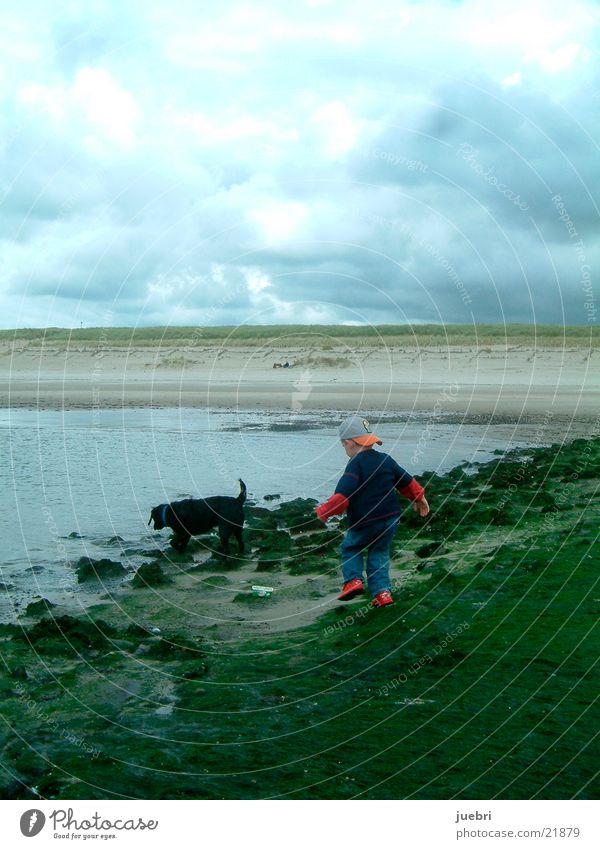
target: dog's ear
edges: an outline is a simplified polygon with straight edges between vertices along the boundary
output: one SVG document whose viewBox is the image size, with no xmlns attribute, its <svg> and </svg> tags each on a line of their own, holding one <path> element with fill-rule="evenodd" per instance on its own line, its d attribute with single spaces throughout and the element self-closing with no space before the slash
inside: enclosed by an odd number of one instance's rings
<svg viewBox="0 0 600 849">
<path fill-rule="evenodd" d="M 150 525 L 154 518 L 154 515 L 156 508 L 152 508 L 150 515 L 149 522 L 148 520 L 148 525 Z"/>
</svg>

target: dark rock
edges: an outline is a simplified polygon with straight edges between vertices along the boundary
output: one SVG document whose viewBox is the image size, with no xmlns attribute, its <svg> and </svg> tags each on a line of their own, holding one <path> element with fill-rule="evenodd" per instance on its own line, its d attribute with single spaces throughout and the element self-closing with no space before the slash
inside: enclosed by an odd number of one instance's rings
<svg viewBox="0 0 600 849">
<path fill-rule="evenodd" d="M 259 558 L 257 562 L 256 572 L 268 572 L 277 571 L 283 564 L 281 558 L 278 557 L 274 558 Z"/>
<path fill-rule="evenodd" d="M 293 545 L 293 541 L 289 533 L 283 530 L 270 530 L 259 535 L 253 534 L 252 539 L 252 545 L 258 548 L 259 552 L 280 555 L 289 553 L 292 549 Z"/>
<path fill-rule="evenodd" d="M 18 780 L 15 780 L 0 788 L 0 799 L 6 800 L 31 799 L 37 799 L 40 797 L 26 784 Z"/>
<path fill-rule="evenodd" d="M 13 584 L 6 583 L 4 582 L 0 582 L 0 591 L 10 591 L 15 588 Z"/>
<path fill-rule="evenodd" d="M 161 549 L 157 548 L 149 549 L 125 548 L 122 553 L 127 556 L 132 556 L 137 555 L 145 557 L 154 558 L 162 557 L 163 553 Z"/>
<path fill-rule="evenodd" d="M 14 668 L 10 673 L 10 677 L 17 680 L 28 680 L 28 674 L 25 667 L 21 665 Z"/>
<path fill-rule="evenodd" d="M 254 533 L 276 530 L 278 526 L 278 520 L 275 511 L 266 511 L 267 515 L 260 517 L 251 517 L 246 523 L 246 528 L 244 533 L 250 532 L 251 534 Z"/>
<path fill-rule="evenodd" d="M 47 613 L 48 611 L 56 606 L 47 599 L 42 597 L 30 602 L 25 609 L 24 615 L 31 616 L 35 616 Z"/>
<path fill-rule="evenodd" d="M 110 641 L 117 633 L 115 629 L 102 620 L 81 620 L 71 616 L 64 616 L 51 619 L 46 618 L 37 623 L 27 630 L 23 629 L 13 639 L 27 642 L 40 652 L 59 653 L 92 649 L 101 649 L 110 647 Z"/>
<path fill-rule="evenodd" d="M 245 508 L 246 523 L 248 524 L 253 519 L 265 518 L 272 515 L 272 511 L 264 507 L 256 506 L 249 506 L 247 501 Z"/>
<path fill-rule="evenodd" d="M 107 578 L 120 577 L 126 575 L 126 570 L 120 562 L 104 558 L 98 560 L 88 557 L 81 557 L 75 565 L 78 581 L 79 583 L 92 580 L 103 580 Z"/>
<path fill-rule="evenodd" d="M 135 644 L 128 640 L 118 638 L 112 640 L 112 644 L 114 648 L 121 649 L 123 651 L 130 652 L 137 648 L 136 647 Z"/>
<path fill-rule="evenodd" d="M 149 629 L 140 625 L 136 623 L 131 623 L 127 628 L 125 633 L 131 637 L 143 638 L 145 639 L 148 637 Z"/>
<path fill-rule="evenodd" d="M 338 530 L 328 530 L 324 528 L 320 531 L 296 539 L 296 546 L 304 553 L 315 554 L 323 554 L 334 553 L 341 542 L 342 536 Z"/>
<path fill-rule="evenodd" d="M 425 560 L 416 564 L 415 569 L 420 572 L 422 571 L 429 572 L 438 572 L 441 570 L 446 570 L 451 562 L 448 558 L 441 557 L 436 560 Z"/>
<path fill-rule="evenodd" d="M 447 553 L 448 549 L 444 547 L 441 542 L 432 542 L 424 545 L 417 549 L 415 553 L 418 557 L 425 558 L 435 555 L 441 555 Z"/>
<path fill-rule="evenodd" d="M 165 574 L 159 563 L 155 562 L 145 562 L 137 570 L 132 581 L 132 585 L 136 588 L 161 585 L 170 583 L 171 579 Z"/>
<path fill-rule="evenodd" d="M 270 502 L 270 501 L 277 500 L 281 498 L 280 494 L 266 494 L 263 498 L 265 501 Z"/>
<path fill-rule="evenodd" d="M 179 636 L 172 640 L 162 637 L 155 641 L 150 645 L 147 655 L 150 658 L 165 660 L 193 660 L 198 661 L 198 669 L 204 666 L 199 660 L 204 656 L 197 646 Z"/>
<path fill-rule="evenodd" d="M 294 517 L 314 515 L 314 508 L 318 503 L 317 499 L 307 498 L 297 498 L 279 505 L 279 506 L 275 512 L 282 517 Z"/>
<path fill-rule="evenodd" d="M 290 534 L 295 535 L 307 532 L 313 530 L 319 530 L 323 528 L 323 524 L 313 513 L 312 516 L 297 517 L 287 522 L 286 526 L 290 533 Z"/>
</svg>

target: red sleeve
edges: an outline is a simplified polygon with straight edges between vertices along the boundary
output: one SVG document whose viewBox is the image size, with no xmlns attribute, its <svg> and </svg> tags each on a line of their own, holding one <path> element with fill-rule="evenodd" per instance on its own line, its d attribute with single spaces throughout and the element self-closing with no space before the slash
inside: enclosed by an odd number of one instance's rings
<svg viewBox="0 0 600 849">
<path fill-rule="evenodd" d="M 334 493 L 327 501 L 322 504 L 318 505 L 315 509 L 318 518 L 323 521 L 335 515 L 340 515 L 346 511 L 349 503 L 349 499 L 340 493 Z"/>
<path fill-rule="evenodd" d="M 397 490 L 400 494 L 412 501 L 418 501 L 422 499 L 425 493 L 424 488 L 419 484 L 415 478 L 413 478 L 410 484 Z"/>
</svg>

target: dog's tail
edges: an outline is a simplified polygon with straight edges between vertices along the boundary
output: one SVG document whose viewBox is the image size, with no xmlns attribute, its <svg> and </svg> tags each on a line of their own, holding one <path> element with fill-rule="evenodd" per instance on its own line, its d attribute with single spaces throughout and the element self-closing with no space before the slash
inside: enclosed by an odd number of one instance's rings
<svg viewBox="0 0 600 849">
<path fill-rule="evenodd" d="M 237 498 L 238 502 L 241 504 L 245 502 L 247 494 L 247 489 L 244 482 L 240 477 L 239 481 L 240 485 L 240 492 Z"/>
</svg>

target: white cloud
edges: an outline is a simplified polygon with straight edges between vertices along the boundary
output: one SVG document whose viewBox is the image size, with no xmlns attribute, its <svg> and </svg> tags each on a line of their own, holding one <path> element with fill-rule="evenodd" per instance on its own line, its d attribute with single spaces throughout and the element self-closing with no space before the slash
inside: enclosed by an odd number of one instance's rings
<svg viewBox="0 0 600 849">
<path fill-rule="evenodd" d="M 506 77 L 502 81 L 502 86 L 509 87 L 519 85 L 522 81 L 522 75 L 520 71 L 517 71 L 512 74 Z"/>
<path fill-rule="evenodd" d="M 70 122 L 72 126 L 83 125 L 88 131 L 82 137 L 94 139 L 89 130 L 97 131 L 102 140 L 129 144 L 134 141 L 136 125 L 139 119 L 139 110 L 132 95 L 116 83 L 105 69 L 85 67 L 79 70 L 72 85 L 68 86 L 63 84 L 49 85 L 30 80 L 22 83 L 15 94 L 20 107 L 36 112 L 49 120 L 56 131 L 67 130 Z M 100 153 L 103 149 L 100 141 L 94 152 Z"/>
<path fill-rule="evenodd" d="M 139 111 L 132 95 L 119 85 L 115 81 L 106 70 L 99 68 L 82 68 L 77 74 L 71 93 L 74 100 L 85 113 L 90 121 L 98 126 L 114 140 L 130 143 L 134 140 L 135 128 L 139 115 Z"/>
<path fill-rule="evenodd" d="M 257 226 L 259 238 L 269 245 L 277 245 L 283 242 L 302 239 L 305 234 L 305 227 L 308 216 L 308 211 L 305 205 L 299 202 L 291 201 L 282 202 L 258 201 L 256 208 L 250 209 L 248 213 L 248 219 Z"/>
<path fill-rule="evenodd" d="M 525 62 L 537 62 L 544 69 L 550 72 L 555 72 L 568 69 L 575 61 L 581 53 L 581 45 L 576 43 L 571 43 L 558 48 L 555 50 L 535 50 L 526 55 L 524 59 Z"/>
<path fill-rule="evenodd" d="M 345 155 L 354 147 L 365 122 L 353 114 L 343 102 L 333 101 L 321 105 L 313 114 L 309 120 L 319 140 L 322 154 L 330 159 Z"/>
</svg>

